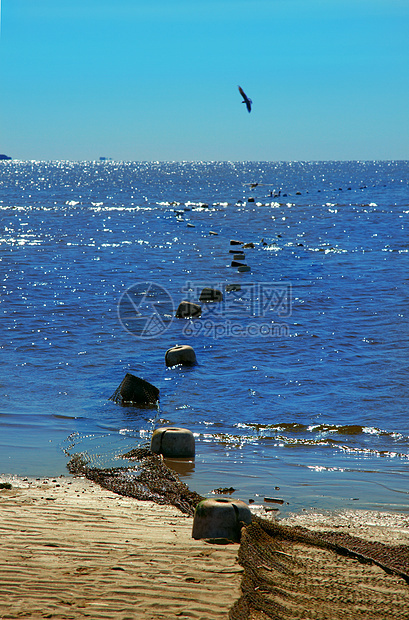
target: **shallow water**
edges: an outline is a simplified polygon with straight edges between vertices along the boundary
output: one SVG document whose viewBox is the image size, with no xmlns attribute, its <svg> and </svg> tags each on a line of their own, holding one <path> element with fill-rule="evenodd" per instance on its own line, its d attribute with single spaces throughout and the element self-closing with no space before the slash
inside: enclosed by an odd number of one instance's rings
<svg viewBox="0 0 409 620">
<path fill-rule="evenodd" d="M 136 445 L 148 443 L 154 427 L 170 424 L 190 428 L 196 436 L 196 458 L 182 475 L 191 488 L 206 495 L 218 487 L 235 487 L 235 496 L 261 503 L 265 496 L 282 499 L 281 514 L 306 507 L 408 510 L 409 423 L 408 419 L 407 220 L 409 215 L 408 162 L 200 163 L 0 162 L 1 259 L 3 277 L 0 308 L 2 320 L 0 399 L 0 472 L 28 475 L 55 475 L 66 472 L 67 453 L 84 452 L 95 465 L 122 464 L 117 455 Z M 128 371 L 144 378 L 160 388 L 159 409 L 123 408 L 108 400 Z M 201 320 L 173 319 L 173 312 L 182 299 L 197 300 L 204 285 L 224 290 L 229 283 L 240 284 L 241 291 L 225 292 L 222 304 L 202 304 Z M 198 367 L 165 368 L 165 350 L 176 344 L 191 344 L 197 353 Z M 240 273 L 231 265 L 231 238 L 255 244 L 244 253 L 251 272 Z M 140 315 L 137 322 L 124 312 L 127 295 L 136 301 Z M 150 286 L 151 296 L 140 295 Z"/>
</svg>

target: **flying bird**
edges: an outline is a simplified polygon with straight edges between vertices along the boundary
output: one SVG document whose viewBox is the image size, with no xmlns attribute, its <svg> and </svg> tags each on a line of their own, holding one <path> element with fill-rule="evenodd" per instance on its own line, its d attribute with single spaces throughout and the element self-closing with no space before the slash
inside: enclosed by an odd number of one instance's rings
<svg viewBox="0 0 409 620">
<path fill-rule="evenodd" d="M 239 85 L 238 87 L 239 91 L 243 99 L 242 103 L 245 103 L 248 111 L 250 114 L 251 110 L 252 100 L 248 98 L 244 91 L 243 90 Z"/>
</svg>

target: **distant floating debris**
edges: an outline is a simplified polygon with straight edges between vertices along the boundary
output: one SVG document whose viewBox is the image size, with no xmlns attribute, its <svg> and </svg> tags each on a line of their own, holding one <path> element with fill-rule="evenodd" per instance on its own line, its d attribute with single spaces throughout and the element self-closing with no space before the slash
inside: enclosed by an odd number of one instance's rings
<svg viewBox="0 0 409 620">
<path fill-rule="evenodd" d="M 4 154 L 0 154 L 0 160 L 10 160 L 13 158 L 9 156 Z"/>
<path fill-rule="evenodd" d="M 111 157 L 101 156 L 100 158 L 99 156 L 99 161 L 103 162 L 104 161 L 112 161 L 112 158 Z"/>
</svg>

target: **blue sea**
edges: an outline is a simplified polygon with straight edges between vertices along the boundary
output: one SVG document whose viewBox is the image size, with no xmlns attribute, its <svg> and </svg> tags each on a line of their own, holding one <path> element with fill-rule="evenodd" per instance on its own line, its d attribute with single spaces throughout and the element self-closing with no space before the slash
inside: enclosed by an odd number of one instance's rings
<svg viewBox="0 0 409 620">
<path fill-rule="evenodd" d="M 82 452 L 93 466 L 128 465 L 119 456 L 133 447 L 149 444 L 153 429 L 167 425 L 189 428 L 196 437 L 196 458 L 189 463 L 172 463 L 191 489 L 209 497 L 217 487 L 234 487 L 233 496 L 262 505 L 265 497 L 281 499 L 280 514 L 308 509 L 358 508 L 409 511 L 409 269 L 409 161 L 317 162 L 70 162 L 0 161 L 1 368 L 0 383 L 0 473 L 39 476 L 69 475 L 66 466 L 70 455 Z M 122 407 L 109 399 L 128 372 L 149 381 L 161 390 L 158 408 Z M 204 286 L 222 290 L 223 302 L 203 304 L 200 319 L 176 319 L 173 314 L 181 300 L 197 301 Z M 199 363 L 195 367 L 166 367 L 165 351 L 178 343 L 193 346 Z M 231 265 L 235 248 L 243 249 L 248 272 Z M 230 245 L 233 239 L 249 246 Z"/>
</svg>

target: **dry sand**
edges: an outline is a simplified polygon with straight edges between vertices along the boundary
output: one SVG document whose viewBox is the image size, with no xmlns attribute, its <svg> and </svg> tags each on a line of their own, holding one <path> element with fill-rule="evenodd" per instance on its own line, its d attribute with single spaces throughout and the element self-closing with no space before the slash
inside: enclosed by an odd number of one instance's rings
<svg viewBox="0 0 409 620">
<path fill-rule="evenodd" d="M 82 618 L 101 619 L 142 620 L 187 618 L 209 620 L 227 618 L 229 609 L 240 594 L 241 568 L 236 561 L 238 544 L 220 545 L 192 540 L 191 535 L 193 519 L 184 515 L 175 508 L 119 496 L 83 478 L 62 477 L 37 480 L 2 477 L 0 482 L 11 481 L 12 490 L 0 490 L 0 619 L 31 618 L 78 619 Z"/>
</svg>

